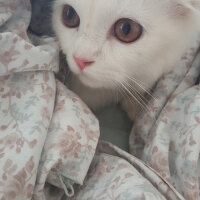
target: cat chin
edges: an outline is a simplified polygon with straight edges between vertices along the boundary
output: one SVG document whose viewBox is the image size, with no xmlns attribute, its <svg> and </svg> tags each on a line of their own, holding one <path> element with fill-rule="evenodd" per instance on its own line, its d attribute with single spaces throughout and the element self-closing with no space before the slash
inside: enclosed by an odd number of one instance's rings
<svg viewBox="0 0 200 200">
<path fill-rule="evenodd" d="M 95 89 L 107 88 L 107 89 L 110 87 L 110 89 L 113 89 L 114 86 L 111 86 L 110 85 L 108 86 L 105 82 L 98 80 L 85 74 L 79 74 L 81 75 L 77 75 L 77 77 L 80 81 L 81 83 L 87 87 Z"/>
</svg>

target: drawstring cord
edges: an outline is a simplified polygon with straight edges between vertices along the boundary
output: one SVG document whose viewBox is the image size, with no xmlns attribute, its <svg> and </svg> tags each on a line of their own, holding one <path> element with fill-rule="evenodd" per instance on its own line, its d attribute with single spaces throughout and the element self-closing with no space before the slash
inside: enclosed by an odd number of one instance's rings
<svg viewBox="0 0 200 200">
<path fill-rule="evenodd" d="M 58 178 L 62 187 L 64 191 L 66 196 L 69 197 L 73 197 L 74 195 L 74 191 L 73 184 L 71 180 L 67 179 L 66 178 L 62 176 L 61 172 L 57 170 L 57 172 Z"/>
</svg>

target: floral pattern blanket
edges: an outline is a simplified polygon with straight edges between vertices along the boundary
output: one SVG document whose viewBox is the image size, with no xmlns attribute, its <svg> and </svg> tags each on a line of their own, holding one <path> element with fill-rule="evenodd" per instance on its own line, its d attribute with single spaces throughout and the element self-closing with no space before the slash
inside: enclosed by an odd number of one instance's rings
<svg viewBox="0 0 200 200">
<path fill-rule="evenodd" d="M 31 14 L 31 8 L 29 0 L 0 0 L 0 200 L 62 200 L 66 199 L 89 200 L 117 199 L 122 200 L 146 199 L 153 200 L 157 199 L 178 200 L 182 199 L 195 200 L 199 199 L 199 186 L 200 114 L 200 89 L 198 83 L 198 77 L 200 73 L 200 55 L 198 51 L 200 44 L 199 40 L 195 37 L 190 49 L 182 58 L 173 72 L 162 78 L 158 83 L 155 89 L 157 100 L 151 99 L 151 112 L 142 114 L 134 124 L 130 138 L 130 144 L 131 154 L 126 152 L 107 142 L 99 141 L 99 126 L 98 121 L 94 115 L 80 99 L 55 78 L 54 74 L 58 71 L 59 61 L 57 42 L 52 38 L 40 38 L 26 31 L 30 22 Z"/>
</svg>

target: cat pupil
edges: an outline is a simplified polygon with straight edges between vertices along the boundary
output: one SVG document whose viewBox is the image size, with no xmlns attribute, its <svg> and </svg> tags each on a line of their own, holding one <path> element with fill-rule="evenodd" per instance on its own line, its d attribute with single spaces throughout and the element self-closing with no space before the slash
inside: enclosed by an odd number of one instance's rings
<svg viewBox="0 0 200 200">
<path fill-rule="evenodd" d="M 122 33 L 126 36 L 130 33 L 131 29 L 131 26 L 129 22 L 126 22 L 122 24 L 120 28 L 121 28 Z"/>
<path fill-rule="evenodd" d="M 71 7 L 67 10 L 66 16 L 67 15 L 68 20 L 72 20 L 75 14 L 75 10 Z"/>
</svg>

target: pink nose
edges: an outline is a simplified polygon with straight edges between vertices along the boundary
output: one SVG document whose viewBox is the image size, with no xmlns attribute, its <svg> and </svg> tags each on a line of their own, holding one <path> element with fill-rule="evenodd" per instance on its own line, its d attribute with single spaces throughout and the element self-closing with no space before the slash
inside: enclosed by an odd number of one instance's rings
<svg viewBox="0 0 200 200">
<path fill-rule="evenodd" d="M 77 58 L 79 57 L 74 56 L 74 59 L 77 65 L 80 69 L 81 71 L 85 69 L 87 67 L 93 63 L 94 63 L 94 61 L 90 61 L 82 58 Z"/>
</svg>

